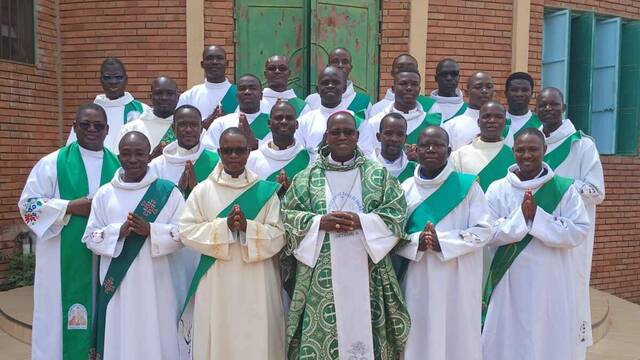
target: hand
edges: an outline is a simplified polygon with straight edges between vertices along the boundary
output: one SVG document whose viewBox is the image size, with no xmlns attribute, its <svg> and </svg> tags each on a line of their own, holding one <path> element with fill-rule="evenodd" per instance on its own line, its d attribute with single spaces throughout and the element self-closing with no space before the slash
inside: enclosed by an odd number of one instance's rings
<svg viewBox="0 0 640 360">
<path fill-rule="evenodd" d="M 355 230 L 355 221 L 349 217 L 343 215 L 352 213 L 333 212 L 323 216 L 320 221 L 320 229 L 329 232 L 334 232 L 343 233 L 350 232 Z M 358 225 L 359 223 L 359 217 L 358 219 Z"/>
<path fill-rule="evenodd" d="M 139 235 L 144 236 L 145 238 L 149 236 L 150 232 L 150 223 L 137 215 L 132 213 L 129 213 L 127 221 L 131 230 Z"/>
<path fill-rule="evenodd" d="M 405 147 L 405 152 L 407 156 L 408 160 L 412 161 L 416 161 L 418 160 L 417 151 L 417 145 L 413 144 L 406 144 Z"/>
<path fill-rule="evenodd" d="M 239 205 L 235 204 L 232 210 L 227 217 L 227 224 L 228 228 L 232 231 L 237 231 L 246 232 L 247 225 L 247 221 Z"/>
<path fill-rule="evenodd" d="M 334 216 L 348 220 L 351 226 L 350 227 L 354 230 L 361 229 L 362 227 L 359 216 L 355 213 L 353 212 L 333 212 Z"/>
<path fill-rule="evenodd" d="M 524 217 L 526 221 L 532 221 L 535 217 L 537 207 L 537 203 L 533 197 L 532 191 L 530 189 L 525 192 L 522 203 L 521 208 Z"/>
<path fill-rule="evenodd" d="M 239 128 L 243 133 L 247 139 L 248 145 L 251 151 L 258 149 L 258 141 L 253 132 L 244 113 L 240 113 L 239 118 Z"/>
<path fill-rule="evenodd" d="M 68 203 L 66 211 L 67 214 L 75 215 L 79 216 L 88 217 L 90 213 L 91 209 L 92 199 L 86 198 L 82 198 L 73 200 Z"/>
<path fill-rule="evenodd" d="M 288 189 L 290 185 L 290 183 L 288 177 L 287 177 L 285 172 L 281 169 L 278 175 L 276 180 L 281 186 L 278 192 L 279 197 L 280 196 L 284 195 Z"/>
<path fill-rule="evenodd" d="M 203 127 L 205 130 L 209 130 L 208 129 L 214 121 L 216 119 L 224 115 L 223 111 L 220 105 L 218 105 L 214 110 L 203 122 Z"/>
<path fill-rule="evenodd" d="M 157 157 L 162 155 L 164 147 L 166 146 L 166 143 L 160 142 L 152 151 L 150 155 L 151 159 L 153 159 Z"/>
<path fill-rule="evenodd" d="M 131 229 L 128 221 L 125 221 L 121 226 L 120 228 L 118 240 L 122 240 L 131 234 Z"/>
<path fill-rule="evenodd" d="M 418 250 L 422 251 L 431 250 L 435 252 L 441 252 L 441 247 L 435 230 L 433 224 L 429 221 L 420 235 Z"/>
<path fill-rule="evenodd" d="M 186 161 L 184 170 L 182 175 L 178 183 L 178 187 L 184 192 L 182 193 L 190 193 L 197 184 L 192 161 Z"/>
</svg>

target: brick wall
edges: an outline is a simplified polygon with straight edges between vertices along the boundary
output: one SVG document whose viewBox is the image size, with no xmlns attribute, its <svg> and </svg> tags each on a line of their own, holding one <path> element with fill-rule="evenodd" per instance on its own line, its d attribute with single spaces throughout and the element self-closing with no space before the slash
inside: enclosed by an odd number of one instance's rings
<svg viewBox="0 0 640 360">
<path fill-rule="evenodd" d="M 597 220 L 591 283 L 594 287 L 640 304 L 640 228 L 637 219 L 640 214 L 640 194 L 640 183 L 637 179 L 640 174 L 640 157 L 601 156 L 604 169 L 606 186 L 606 199 L 597 209 Z M 633 19 L 640 19 L 640 1 L 563 1 L 533 0 L 531 8 L 531 22 L 529 60 L 529 71 L 537 82 L 540 83 L 543 21 L 545 7 L 550 8 L 592 11 L 598 14 L 616 16 Z"/>
<path fill-rule="evenodd" d="M 56 32 L 55 21 L 56 13 L 53 0 L 37 0 L 36 30 L 37 48 L 35 65 L 21 64 L 0 60 L 0 255 L 11 255 L 14 250 L 13 240 L 22 227 L 17 209 L 17 202 L 27 176 L 33 165 L 42 155 L 55 149 L 58 143 L 57 103 L 58 99 L 56 76 Z M 6 261 L 0 260 L 0 284 L 6 280 Z"/>
<path fill-rule="evenodd" d="M 380 98 L 384 97 L 386 90 L 393 85 L 393 79 L 390 74 L 393 61 L 400 54 L 409 52 L 410 3 L 410 0 L 386 0 L 382 2 L 382 23 L 380 27 L 382 38 L 382 42 L 380 46 L 380 65 L 379 88 Z"/>
<path fill-rule="evenodd" d="M 216 45 L 223 46 L 227 53 L 227 59 L 228 63 L 227 70 L 227 77 L 229 81 L 234 82 L 235 52 L 235 47 L 233 35 L 234 33 L 234 20 L 233 18 L 234 4 L 233 0 L 205 0 L 204 7 L 204 40 L 205 46 Z"/>
<path fill-rule="evenodd" d="M 99 81 L 99 66 L 106 57 L 119 57 L 125 64 L 128 75 L 128 91 L 141 101 L 150 104 L 149 94 L 151 80 L 160 75 L 166 75 L 172 77 L 183 91 L 186 86 L 186 0 L 171 1 L 161 0 L 127 1 L 75 0 L 62 0 L 60 5 L 61 27 L 63 41 L 62 58 L 63 64 L 65 139 L 70 129 L 74 112 L 79 104 L 92 101 L 98 93 L 103 93 Z"/>
<path fill-rule="evenodd" d="M 485 71 L 492 75 L 495 85 L 495 95 L 497 100 L 504 102 L 504 83 L 511 70 L 512 1 L 508 0 L 474 1 L 450 0 L 430 0 L 428 12 L 427 45 L 427 54 L 426 69 L 423 73 L 427 80 L 425 92 L 429 93 L 438 86 L 434 79 L 436 65 L 442 58 L 451 57 L 457 60 L 461 67 L 460 86 L 462 90 L 466 90 L 466 82 L 470 75 L 479 71 Z"/>
</svg>

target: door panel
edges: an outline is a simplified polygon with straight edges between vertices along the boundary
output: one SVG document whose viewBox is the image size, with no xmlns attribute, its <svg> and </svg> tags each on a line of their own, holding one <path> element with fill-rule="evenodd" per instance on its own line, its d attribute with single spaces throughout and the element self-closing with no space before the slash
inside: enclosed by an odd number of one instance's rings
<svg viewBox="0 0 640 360">
<path fill-rule="evenodd" d="M 563 10 L 553 13 L 544 15 L 542 67 L 542 87 L 555 87 L 561 90 L 565 96 L 565 100 L 569 96 L 567 82 L 569 74 L 568 71 L 570 29 L 570 10 Z"/>
<path fill-rule="evenodd" d="M 311 48 L 310 71 L 311 92 L 315 92 L 317 81 L 317 74 L 326 66 L 328 53 L 336 47 L 344 47 L 351 52 L 353 67 L 349 78 L 354 82 L 356 90 L 368 93 L 372 98 L 377 99 L 378 95 L 378 80 L 379 62 L 378 53 L 379 15 L 379 0 L 312 0 Z"/>
<path fill-rule="evenodd" d="M 290 87 L 294 89 L 300 98 L 307 94 L 308 82 L 308 16 L 309 8 L 308 1 L 302 0 L 271 0 L 267 2 L 259 0 L 236 0 L 236 67 L 236 74 L 239 76 L 246 73 L 251 73 L 261 78 L 265 85 L 264 70 L 264 65 L 267 58 L 272 55 L 279 54 L 288 56 L 291 70 Z"/>
</svg>

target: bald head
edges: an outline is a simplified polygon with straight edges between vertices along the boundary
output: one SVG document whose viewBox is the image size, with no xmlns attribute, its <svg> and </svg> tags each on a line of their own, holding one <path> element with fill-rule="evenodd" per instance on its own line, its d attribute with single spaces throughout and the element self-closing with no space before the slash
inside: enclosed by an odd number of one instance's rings
<svg viewBox="0 0 640 360">
<path fill-rule="evenodd" d="M 339 111 L 335 113 L 331 115 L 330 115 L 327 121 L 327 132 L 331 128 L 333 123 L 337 121 L 339 122 L 346 121 L 352 123 L 353 127 L 353 129 L 356 129 L 356 122 L 355 118 L 352 114 L 347 111 Z"/>
<path fill-rule="evenodd" d="M 322 105 L 328 108 L 334 108 L 338 106 L 342 100 L 342 94 L 346 91 L 347 81 L 346 73 L 335 66 L 326 66 L 319 75 L 317 88 L 319 96 L 320 96 Z"/>
<path fill-rule="evenodd" d="M 275 54 L 266 59 L 265 65 L 264 74 L 268 88 L 278 92 L 282 92 L 287 90 L 289 77 L 291 73 L 287 57 L 286 56 Z"/>
<path fill-rule="evenodd" d="M 447 132 L 442 128 L 438 126 L 429 126 L 424 129 L 419 138 L 420 143 L 420 139 L 435 138 L 441 139 L 445 141 L 448 147 L 449 143 L 449 137 Z"/>
<path fill-rule="evenodd" d="M 342 47 L 338 47 L 333 50 L 329 53 L 329 57 L 328 59 L 329 65 L 334 66 L 344 71 L 348 80 L 352 67 L 352 58 L 351 54 L 347 49 Z"/>
<path fill-rule="evenodd" d="M 482 106 L 493 98 L 494 90 L 494 84 L 490 75 L 485 72 L 477 72 L 470 77 L 467 82 L 467 90 L 469 98 L 469 108 L 479 110 Z"/>
<path fill-rule="evenodd" d="M 487 102 L 481 107 L 478 119 L 478 125 L 480 129 L 480 136 L 482 141 L 492 143 L 502 141 L 502 133 L 504 129 L 506 120 L 506 110 L 499 102 L 491 100 Z"/>
<path fill-rule="evenodd" d="M 423 175 L 430 179 L 436 177 L 443 169 L 451 152 L 451 149 L 449 145 L 449 138 L 447 132 L 439 126 L 427 126 L 420 135 L 417 145 L 417 150 L 418 160 L 420 164 Z"/>
<path fill-rule="evenodd" d="M 119 152 L 122 153 L 123 146 L 124 147 L 135 145 L 137 147 L 142 147 L 145 151 L 148 155 L 151 151 L 151 146 L 149 141 L 147 137 L 142 133 L 138 131 L 130 131 L 124 135 L 121 139 L 119 143 Z"/>
<path fill-rule="evenodd" d="M 227 62 L 225 49 L 221 46 L 213 45 L 205 48 L 202 55 L 201 66 L 205 72 L 207 81 L 214 83 L 220 83 L 225 81 Z"/>
<path fill-rule="evenodd" d="M 158 117 L 163 119 L 173 115 L 179 99 L 179 94 L 177 86 L 174 80 L 166 76 L 161 76 L 155 79 L 154 79 L 151 85 L 151 98 L 153 106 L 153 113 Z"/>
<path fill-rule="evenodd" d="M 124 171 L 122 178 L 124 182 L 140 182 L 146 174 L 148 169 L 148 164 L 151 159 L 150 153 L 151 151 L 151 147 L 148 138 L 142 133 L 137 131 L 133 131 L 125 134 L 121 139 L 119 143 L 119 151 L 118 158 Z"/>
</svg>

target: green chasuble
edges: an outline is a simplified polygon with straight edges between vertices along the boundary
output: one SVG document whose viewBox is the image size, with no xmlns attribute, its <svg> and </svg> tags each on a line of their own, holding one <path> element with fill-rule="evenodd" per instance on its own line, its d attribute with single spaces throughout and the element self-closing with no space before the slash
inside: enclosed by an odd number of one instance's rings
<svg viewBox="0 0 640 360">
<path fill-rule="evenodd" d="M 120 255 L 112 259 L 106 274 L 105 279 L 97 291 L 96 308 L 96 321 L 95 348 L 90 352 L 91 359 L 102 359 L 104 354 L 104 341 L 107 309 L 110 301 L 124 279 L 128 270 L 140 251 L 146 241 L 146 237 L 136 233 L 132 233 L 123 240 L 124 242 Z M 168 180 L 158 179 L 151 183 L 134 211 L 134 213 L 150 223 L 154 222 L 157 216 L 161 211 L 168 200 L 175 185 Z"/>
<path fill-rule="evenodd" d="M 523 239 L 518 242 L 506 245 L 500 246 L 497 250 L 492 261 L 484 290 L 482 305 L 482 324 L 484 324 L 492 294 L 500 281 L 521 252 L 526 248 L 534 237 L 528 233 Z M 552 214 L 562 199 L 564 195 L 573 183 L 573 179 L 563 177 L 556 175 L 538 189 L 534 195 L 534 199 L 539 207 L 549 214 Z"/>
<path fill-rule="evenodd" d="M 81 241 L 89 218 L 73 215 L 61 233 L 60 256 L 63 338 L 63 359 L 86 359 L 92 342 L 93 310 L 92 290 L 93 274 L 93 254 Z M 77 142 L 73 142 L 59 150 L 57 158 L 57 173 L 60 198 L 66 200 L 75 200 L 85 197 L 90 193 L 86 171 Z M 108 150 L 104 148 L 100 180 L 100 185 L 104 185 L 112 179 L 120 164 L 116 156 Z M 69 314 L 75 314 L 76 319 L 69 319 Z"/>
<path fill-rule="evenodd" d="M 294 179 L 282 202 L 282 213 L 287 241 L 283 254 L 283 263 L 296 264 L 295 268 L 283 269 L 285 286 L 293 280 L 292 299 L 286 330 L 287 338 L 287 353 L 289 359 L 338 359 L 338 341 L 333 290 L 331 284 L 331 253 L 329 235 L 325 236 L 316 266 L 312 268 L 295 261 L 292 254 L 307 233 L 315 215 L 326 214 L 325 185 L 325 171 L 347 171 L 358 167 L 362 181 L 362 198 L 366 213 L 376 213 L 394 234 L 402 237 L 406 214 L 406 204 L 400 184 L 381 165 L 366 159 L 358 150 L 355 163 L 347 166 L 332 165 L 328 162 L 326 153 L 322 152 L 316 163 L 298 174 Z M 376 360 L 398 359 L 405 346 L 410 326 L 410 319 L 389 256 L 375 265 L 369 258 L 369 283 L 374 352 Z"/>
<path fill-rule="evenodd" d="M 539 128 L 542 124 L 537 115 L 538 114 L 532 114 L 528 121 L 517 131 L 519 131 L 526 128 Z M 508 118 L 506 119 L 505 128 L 503 129 L 502 136 L 504 138 L 506 138 L 509 132 L 511 124 L 511 120 L 512 119 Z"/>
<path fill-rule="evenodd" d="M 123 124 L 126 124 L 128 121 L 128 114 L 131 112 L 137 112 L 141 114 L 142 114 L 144 110 L 143 109 L 142 103 L 139 101 L 135 99 L 125 105 L 124 110 L 124 115 Z"/>
<path fill-rule="evenodd" d="M 503 145 L 499 152 L 495 156 L 478 174 L 479 184 L 485 193 L 489 186 L 495 181 L 507 175 L 508 168 L 516 162 L 513 154 L 513 150 L 507 145 Z"/>
<path fill-rule="evenodd" d="M 237 88 L 235 84 L 232 84 L 229 88 L 224 96 L 221 100 L 221 109 L 224 115 L 234 113 L 238 105 L 236 94 L 237 94 Z"/>
</svg>

